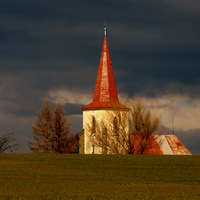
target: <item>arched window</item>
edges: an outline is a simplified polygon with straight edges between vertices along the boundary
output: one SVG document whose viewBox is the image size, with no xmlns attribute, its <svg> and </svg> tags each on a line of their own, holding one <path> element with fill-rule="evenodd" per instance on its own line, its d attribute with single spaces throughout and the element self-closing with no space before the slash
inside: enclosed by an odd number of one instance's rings
<svg viewBox="0 0 200 200">
<path fill-rule="evenodd" d="M 113 134 L 114 136 L 118 136 L 118 128 L 117 117 L 114 117 L 113 124 Z"/>
<path fill-rule="evenodd" d="M 94 134 L 96 131 L 96 120 L 94 116 L 92 118 L 92 133 L 90 134 Z"/>
<path fill-rule="evenodd" d="M 107 154 L 107 128 L 104 127 L 102 130 L 102 154 Z"/>
</svg>

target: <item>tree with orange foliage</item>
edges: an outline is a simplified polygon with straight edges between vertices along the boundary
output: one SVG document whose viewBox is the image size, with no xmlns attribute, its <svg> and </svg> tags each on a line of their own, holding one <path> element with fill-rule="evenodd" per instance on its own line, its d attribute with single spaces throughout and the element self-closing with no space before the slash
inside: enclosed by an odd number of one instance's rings
<svg viewBox="0 0 200 200">
<path fill-rule="evenodd" d="M 43 106 L 40 110 L 40 112 L 37 112 L 36 117 L 35 123 L 32 127 L 33 134 L 33 138 L 36 142 L 32 142 L 28 141 L 29 146 L 30 150 L 34 153 L 60 153 L 58 154 L 67 153 L 73 153 L 76 149 L 76 138 L 71 133 L 71 123 L 69 122 L 62 106 L 58 103 L 56 107 L 53 111 L 51 111 L 51 107 L 48 99 L 47 97 L 45 103 Z"/>
<path fill-rule="evenodd" d="M 69 122 L 62 106 L 58 103 L 54 111 L 53 120 L 53 126 L 51 142 L 52 150 L 55 153 L 71 153 L 75 151 L 76 147 L 76 140 L 75 136 L 71 134 L 71 123 L 69 123 Z"/>
</svg>

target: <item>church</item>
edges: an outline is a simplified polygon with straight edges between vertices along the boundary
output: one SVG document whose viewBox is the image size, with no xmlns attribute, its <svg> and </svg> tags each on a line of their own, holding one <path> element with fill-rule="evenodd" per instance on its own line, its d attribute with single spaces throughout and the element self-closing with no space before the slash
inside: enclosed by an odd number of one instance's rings
<svg viewBox="0 0 200 200">
<path fill-rule="evenodd" d="M 116 154 L 127 154 L 121 148 L 116 148 L 117 140 L 119 140 L 119 135 L 116 134 L 120 129 L 123 136 L 122 140 L 129 140 L 129 108 L 119 102 L 117 91 L 112 68 L 112 63 L 110 57 L 108 46 L 107 37 L 106 38 L 107 32 L 106 25 L 104 25 L 104 38 L 102 50 L 100 59 L 99 66 L 93 98 L 92 102 L 81 109 L 83 113 L 83 130 L 79 137 L 79 154 L 105 154 L 109 153 L 108 148 L 113 152 L 117 149 Z M 192 155 L 186 148 L 178 139 L 175 135 L 162 135 L 158 138 L 163 142 L 155 141 L 158 150 L 149 151 L 149 152 L 145 154 L 158 154 L 181 155 Z M 119 127 L 117 122 L 123 120 L 123 127 Z"/>
</svg>

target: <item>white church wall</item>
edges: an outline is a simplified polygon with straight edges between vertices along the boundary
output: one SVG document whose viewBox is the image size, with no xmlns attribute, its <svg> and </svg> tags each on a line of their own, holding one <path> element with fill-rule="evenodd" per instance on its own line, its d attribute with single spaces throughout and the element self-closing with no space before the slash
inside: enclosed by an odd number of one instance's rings
<svg viewBox="0 0 200 200">
<path fill-rule="evenodd" d="M 91 154 L 93 153 L 98 154 L 102 154 L 102 147 L 100 147 L 96 145 L 91 141 L 94 139 L 95 139 L 95 135 L 92 135 L 91 137 L 91 132 L 88 128 L 89 123 L 91 127 L 92 122 L 92 118 L 94 117 L 96 121 L 96 123 L 100 124 L 102 124 L 102 128 L 101 132 L 103 130 L 103 126 L 107 127 L 110 126 L 110 121 L 108 124 L 107 120 L 111 121 L 108 118 L 108 116 L 112 116 L 113 120 L 116 113 L 116 115 L 120 113 L 120 115 L 126 119 L 122 119 L 126 121 L 127 121 L 127 123 L 124 132 L 127 132 L 127 137 L 128 137 L 128 111 L 121 110 L 117 111 L 118 112 L 111 110 L 85 110 L 87 111 L 83 111 L 83 128 L 85 133 L 84 136 L 84 153 L 87 154 Z"/>
<path fill-rule="evenodd" d="M 92 123 L 92 117 L 94 116 L 96 121 L 99 122 L 103 121 L 102 120 L 102 115 L 103 115 L 105 111 L 99 110 L 95 111 L 91 110 L 93 111 L 83 111 L 83 128 L 85 132 L 84 143 L 84 153 L 87 154 L 91 154 L 93 153 L 98 154 L 102 154 L 102 148 L 97 146 L 92 146 L 94 145 L 92 141 L 92 140 L 94 136 L 91 136 L 91 132 L 88 129 L 88 125 Z"/>
</svg>

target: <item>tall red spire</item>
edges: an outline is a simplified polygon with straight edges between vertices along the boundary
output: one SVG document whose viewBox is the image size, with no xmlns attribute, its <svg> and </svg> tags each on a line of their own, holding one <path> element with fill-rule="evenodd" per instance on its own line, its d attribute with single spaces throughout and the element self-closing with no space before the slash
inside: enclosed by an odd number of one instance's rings
<svg viewBox="0 0 200 200">
<path fill-rule="evenodd" d="M 113 107 L 121 109 L 129 109 L 123 105 L 119 103 L 116 87 L 114 79 L 112 67 L 112 63 L 110 57 L 106 35 L 106 26 L 104 26 L 104 39 L 99 66 L 94 93 L 93 99 L 92 103 L 91 103 L 80 110 L 88 110 L 109 109 L 113 109 Z"/>
</svg>

